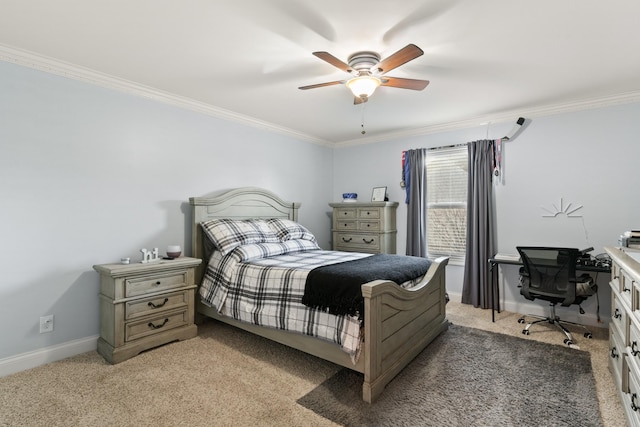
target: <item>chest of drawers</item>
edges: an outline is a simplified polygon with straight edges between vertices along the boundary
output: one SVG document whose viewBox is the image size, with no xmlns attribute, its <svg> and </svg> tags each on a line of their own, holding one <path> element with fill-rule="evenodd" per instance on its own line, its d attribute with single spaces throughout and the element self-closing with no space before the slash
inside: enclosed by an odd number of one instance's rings
<svg viewBox="0 0 640 427">
<path fill-rule="evenodd" d="M 201 263 L 200 259 L 183 257 L 172 260 L 163 260 L 149 263 L 125 264 L 109 264 L 95 265 L 94 269 L 100 274 L 100 337 L 98 341 L 98 352 L 108 361 L 115 364 L 132 357 L 145 350 L 173 341 L 194 338 L 197 334 L 197 327 L 194 323 L 196 285 L 194 281 L 194 268 Z"/>
<path fill-rule="evenodd" d="M 396 254 L 396 211 L 398 206 L 398 202 L 372 202 L 370 203 L 333 203 L 329 204 L 333 209 L 332 232 L 333 250 L 344 251 L 353 251 L 369 253 L 379 253 Z"/>
<path fill-rule="evenodd" d="M 610 339 L 609 344 L 609 366 L 615 382 L 629 425 L 640 427 L 640 252 L 617 248 L 604 248 L 612 258 L 611 279 L 611 318 L 609 324 Z"/>
</svg>

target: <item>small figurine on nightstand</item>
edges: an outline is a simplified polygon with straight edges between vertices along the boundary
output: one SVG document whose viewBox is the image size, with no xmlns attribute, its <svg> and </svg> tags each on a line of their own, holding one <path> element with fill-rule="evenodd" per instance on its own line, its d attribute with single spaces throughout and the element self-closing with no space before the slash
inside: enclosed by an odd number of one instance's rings
<svg viewBox="0 0 640 427">
<path fill-rule="evenodd" d="M 149 251 L 145 248 L 141 249 L 140 252 L 142 252 L 142 259 L 141 263 L 146 263 L 159 260 L 158 254 L 159 255 L 158 249 L 156 246 L 153 251 Z"/>
</svg>

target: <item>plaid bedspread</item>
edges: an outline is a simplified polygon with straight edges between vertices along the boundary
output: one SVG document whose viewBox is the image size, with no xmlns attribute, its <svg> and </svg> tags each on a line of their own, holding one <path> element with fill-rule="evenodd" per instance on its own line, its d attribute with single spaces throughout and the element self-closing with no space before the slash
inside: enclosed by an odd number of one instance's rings
<svg viewBox="0 0 640 427">
<path fill-rule="evenodd" d="M 336 316 L 323 311 L 305 306 L 302 302 L 307 275 L 314 268 L 346 261 L 364 258 L 371 254 L 320 250 L 316 243 L 306 240 L 292 240 L 280 243 L 266 243 L 243 245 L 224 256 L 217 252 L 212 253 L 199 291 L 203 302 L 217 309 L 220 314 L 242 321 L 258 325 L 296 332 L 333 342 L 353 356 L 357 355 L 360 343 L 360 323 L 357 316 Z"/>
</svg>

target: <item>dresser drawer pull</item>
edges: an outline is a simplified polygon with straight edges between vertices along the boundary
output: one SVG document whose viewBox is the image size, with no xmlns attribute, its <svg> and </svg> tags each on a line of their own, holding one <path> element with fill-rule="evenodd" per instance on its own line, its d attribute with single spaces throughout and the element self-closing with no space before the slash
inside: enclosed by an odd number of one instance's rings
<svg viewBox="0 0 640 427">
<path fill-rule="evenodd" d="M 630 288 L 628 288 L 625 286 L 623 286 L 623 292 L 630 292 Z"/>
<path fill-rule="evenodd" d="M 610 354 L 611 358 L 616 359 L 620 358 L 619 357 L 619 354 L 616 347 L 613 347 L 611 350 Z"/>
<path fill-rule="evenodd" d="M 156 325 L 151 322 L 148 323 L 148 327 L 152 328 L 153 329 L 159 329 L 166 325 L 166 323 L 170 320 L 167 318 L 165 318 L 161 325 Z"/>
<path fill-rule="evenodd" d="M 640 354 L 640 349 L 638 349 L 638 345 L 637 341 L 634 341 L 631 346 L 631 351 L 633 356 L 638 356 L 636 355 Z"/>
<path fill-rule="evenodd" d="M 373 243 L 375 239 L 367 240 L 363 238 L 363 242 L 367 244 L 369 244 Z"/>
<path fill-rule="evenodd" d="M 619 309 L 617 307 L 614 312 L 614 318 L 619 319 L 623 316 L 622 315 Z"/>
<path fill-rule="evenodd" d="M 154 285 L 153 283 L 154 286 L 159 286 L 161 283 L 161 281 L 156 281 Z"/>
<path fill-rule="evenodd" d="M 343 237 L 342 236 L 342 241 L 346 243 L 351 242 L 352 240 L 352 238 L 346 239 Z"/>
<path fill-rule="evenodd" d="M 153 308 L 155 308 L 153 309 L 162 307 L 170 300 L 167 298 L 165 298 L 163 302 L 157 305 L 152 302 L 148 302 L 148 306 Z"/>
<path fill-rule="evenodd" d="M 640 407 L 638 407 L 636 403 L 637 395 L 636 393 L 633 393 L 631 399 L 631 407 L 633 411 L 637 411 Z"/>
</svg>

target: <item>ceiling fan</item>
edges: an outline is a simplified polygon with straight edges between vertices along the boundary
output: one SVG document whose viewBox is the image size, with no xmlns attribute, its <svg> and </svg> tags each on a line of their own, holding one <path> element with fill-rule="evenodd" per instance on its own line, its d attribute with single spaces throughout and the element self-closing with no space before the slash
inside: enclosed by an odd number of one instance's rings
<svg viewBox="0 0 640 427">
<path fill-rule="evenodd" d="M 360 104 L 366 102 L 378 86 L 383 86 L 415 90 L 422 90 L 429 84 L 429 80 L 423 80 L 391 77 L 384 74 L 424 54 L 420 48 L 413 44 L 410 44 L 381 61 L 379 53 L 368 51 L 355 52 L 348 59 L 348 64 L 344 62 L 327 52 L 321 51 L 312 54 L 345 72 L 352 74 L 353 78 L 342 80 L 310 85 L 299 87 L 299 89 L 304 90 L 340 84 L 345 84 L 354 94 L 354 104 Z"/>
</svg>

